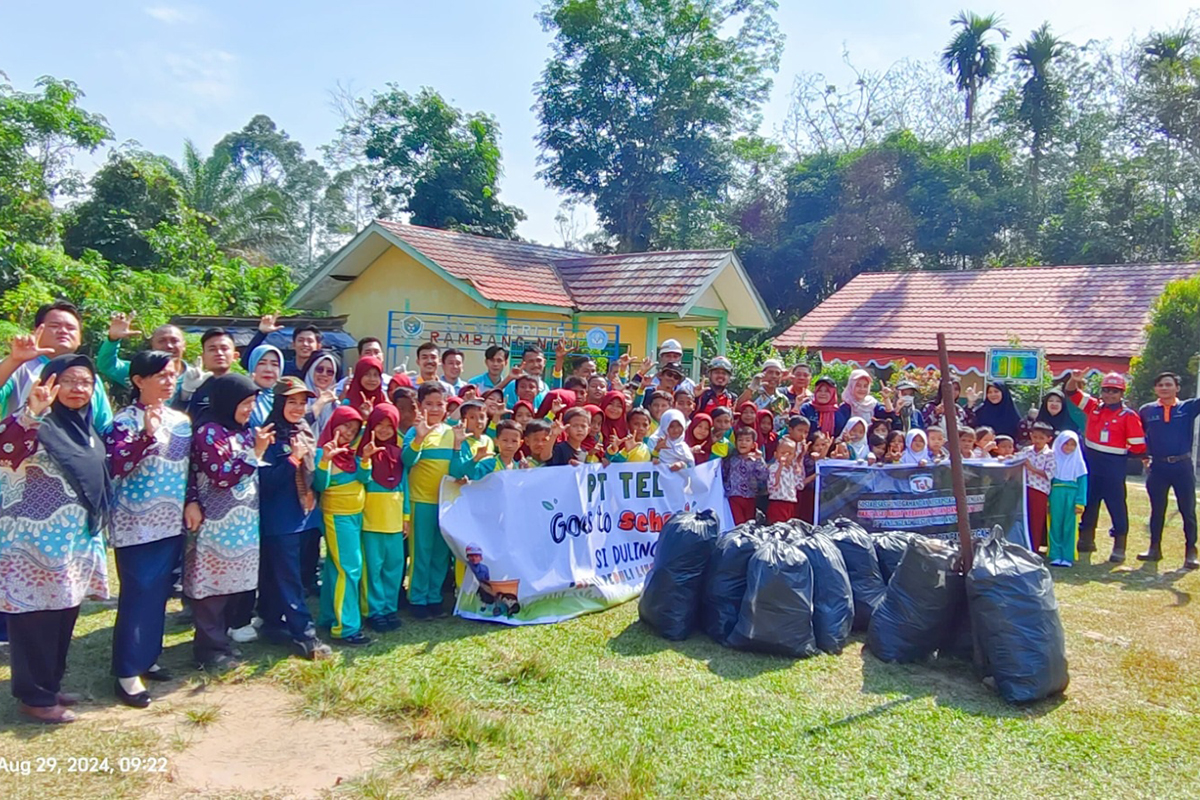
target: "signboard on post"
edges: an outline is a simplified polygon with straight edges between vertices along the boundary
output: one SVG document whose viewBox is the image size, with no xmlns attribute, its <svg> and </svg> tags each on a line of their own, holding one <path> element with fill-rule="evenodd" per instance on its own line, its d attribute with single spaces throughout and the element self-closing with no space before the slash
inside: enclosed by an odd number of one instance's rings
<svg viewBox="0 0 1200 800">
<path fill-rule="evenodd" d="M 1042 348 L 992 347 L 987 350 L 985 379 L 989 382 L 998 381 L 1010 384 L 1026 384 L 1039 385 L 1042 381 L 1042 369 L 1044 354 Z"/>
</svg>

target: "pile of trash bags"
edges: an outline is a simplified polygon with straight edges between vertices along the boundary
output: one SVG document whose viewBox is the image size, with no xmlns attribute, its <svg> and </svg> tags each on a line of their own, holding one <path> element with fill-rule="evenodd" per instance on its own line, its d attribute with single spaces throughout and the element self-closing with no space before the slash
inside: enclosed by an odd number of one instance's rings
<svg viewBox="0 0 1200 800">
<path fill-rule="evenodd" d="M 869 533 L 852 521 L 839 519 L 816 528 L 799 520 L 771 525 L 752 520 L 723 533 L 716 515 L 707 512 L 674 514 L 662 530 L 654 562 L 639 603 L 639 617 L 666 639 L 683 640 L 700 629 L 724 646 L 797 658 L 841 653 L 853 631 L 866 631 L 867 648 L 881 661 L 912 664 L 934 656 L 972 661 L 981 677 L 992 679 L 1000 696 L 1012 703 L 1028 703 L 1062 692 L 1069 684 L 1064 633 L 1049 572 L 1039 557 L 995 531 L 976 545 L 973 566 L 965 576 L 960 572 L 958 545 L 910 532 Z"/>
</svg>

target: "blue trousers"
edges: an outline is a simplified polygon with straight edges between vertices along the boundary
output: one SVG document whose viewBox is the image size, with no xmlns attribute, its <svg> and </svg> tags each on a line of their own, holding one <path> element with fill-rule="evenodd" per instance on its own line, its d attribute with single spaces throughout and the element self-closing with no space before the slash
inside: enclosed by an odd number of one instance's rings
<svg viewBox="0 0 1200 800">
<path fill-rule="evenodd" d="M 1197 517 L 1195 491 L 1196 485 L 1192 461 L 1188 460 L 1173 463 L 1157 460 L 1153 461 L 1146 478 L 1146 486 L 1150 504 L 1150 533 L 1152 545 L 1161 544 L 1170 492 L 1174 491 L 1182 520 L 1185 542 L 1188 547 L 1195 547 L 1197 543 Z"/>
<path fill-rule="evenodd" d="M 165 621 L 165 608 L 174 586 L 174 571 L 183 551 L 185 536 L 179 535 L 144 544 L 115 548 L 114 553 L 120 588 L 113 638 L 112 670 L 117 677 L 130 678 L 144 674 L 156 663 L 162 651 Z"/>
<path fill-rule="evenodd" d="M 1126 499 L 1126 456 L 1099 452 L 1085 447 L 1085 458 L 1088 468 L 1087 503 L 1080 522 L 1080 539 L 1093 542 L 1102 501 L 1111 516 L 1112 526 L 1110 536 L 1126 536 L 1128 532 L 1128 513 Z"/>
<path fill-rule="evenodd" d="M 305 591 L 301 571 L 302 553 L 305 533 L 263 536 L 260 541 L 260 567 L 259 608 L 263 621 L 264 636 L 277 639 L 286 636 L 294 641 L 304 641 L 315 637 L 315 626 L 305 601 Z"/>
</svg>

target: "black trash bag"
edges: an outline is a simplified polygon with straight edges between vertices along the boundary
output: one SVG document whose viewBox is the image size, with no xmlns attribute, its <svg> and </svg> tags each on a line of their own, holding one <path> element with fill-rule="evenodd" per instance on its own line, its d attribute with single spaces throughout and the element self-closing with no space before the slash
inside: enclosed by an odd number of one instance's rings
<svg viewBox="0 0 1200 800">
<path fill-rule="evenodd" d="M 660 533 L 652 569 L 647 576 L 638 608 L 640 619 L 671 641 L 686 639 L 696 629 L 705 572 L 719 534 L 720 520 L 712 511 L 707 509 L 698 513 L 686 512 L 673 514 Z"/>
<path fill-rule="evenodd" d="M 796 546 L 780 539 L 770 538 L 759 544 L 750 559 L 747 570 L 747 583 L 738 622 L 730 637 L 730 646 L 791 657 L 806 657 L 818 654 L 812 623 L 813 571 L 804 553 Z"/>
<path fill-rule="evenodd" d="M 938 657 L 955 659 L 971 663 L 978 662 L 970 617 L 969 604 L 967 600 L 964 579 L 961 586 L 962 595 L 956 612 L 954 621 L 944 640 L 938 649 Z"/>
<path fill-rule="evenodd" d="M 852 627 L 854 615 L 853 593 L 850 580 L 841 552 L 831 538 L 821 531 L 816 531 L 803 539 L 798 545 L 805 554 L 813 570 L 813 629 L 818 649 L 831 654 L 840 653 L 848 640 Z"/>
<path fill-rule="evenodd" d="M 884 582 L 888 583 L 895 572 L 913 535 L 912 533 L 899 531 L 890 531 L 872 535 L 872 537 Z"/>
<path fill-rule="evenodd" d="M 1012 704 L 1033 702 L 1064 691 L 1069 682 L 1064 633 L 1050 573 L 1040 558 L 1023 546 L 1006 541 L 998 525 L 976 548 L 972 567 L 966 578 L 966 588 L 976 649 L 982 660 L 980 666 L 985 676 L 991 676 L 1001 697 Z"/>
<path fill-rule="evenodd" d="M 872 537 L 856 523 L 840 518 L 831 524 L 820 529 L 830 536 L 841 553 L 852 585 L 854 606 L 853 630 L 867 630 L 872 615 L 886 595 L 886 584 L 882 576 Z"/>
<path fill-rule="evenodd" d="M 737 623 L 746 589 L 746 576 L 749 560 L 763 537 L 754 522 L 750 520 L 721 535 L 717 542 L 706 574 L 700 612 L 701 623 L 704 631 L 718 643 L 729 646 L 728 639 Z"/>
<path fill-rule="evenodd" d="M 888 586 L 885 599 L 873 614 L 868 631 L 868 647 L 874 655 L 885 662 L 908 663 L 919 661 L 931 656 L 945 640 L 963 600 L 963 576 L 953 570 L 959 554 L 955 545 L 920 536 L 913 538 Z"/>
</svg>

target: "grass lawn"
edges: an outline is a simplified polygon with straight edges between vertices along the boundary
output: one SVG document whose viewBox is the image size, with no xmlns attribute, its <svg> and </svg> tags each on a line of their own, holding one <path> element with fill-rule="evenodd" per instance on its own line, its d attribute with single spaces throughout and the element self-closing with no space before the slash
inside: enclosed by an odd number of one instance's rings
<svg viewBox="0 0 1200 800">
<path fill-rule="evenodd" d="M 858 634 L 844 654 L 797 661 L 726 650 L 699 634 L 680 644 L 659 640 L 637 622 L 636 603 L 558 625 L 514 628 L 461 621 L 411 622 L 366 649 L 341 653 L 330 663 L 303 663 L 268 645 L 246 645 L 249 666 L 213 682 L 188 670 L 190 633 L 171 627 L 165 663 L 183 678 L 149 713 L 114 708 L 108 671 L 112 607 L 92 604 L 80 619 L 66 687 L 93 695 L 76 724 L 60 730 L 17 724 L 5 664 L 0 667 L 0 755 L 6 762 L 43 757 L 108 756 L 114 773 L 0 775 L 3 797 L 65 797 L 286 796 L 287 761 L 276 762 L 248 784 L 207 790 L 180 776 L 189 758 L 217 734 L 205 736 L 258 692 L 282 690 L 283 722 L 254 717 L 236 732 L 252 743 L 238 753 L 251 765 L 267 750 L 303 765 L 321 745 L 290 754 L 294 736 L 312 720 L 369 722 L 384 738 L 368 767 L 345 774 L 341 785 L 294 793 L 378 798 L 420 795 L 537 797 L 678 795 L 863 796 L 1194 796 L 1199 761 L 1200 631 L 1191 593 L 1200 591 L 1200 575 L 1178 571 L 1183 555 L 1177 515 L 1168 522 L 1167 558 L 1156 570 L 1132 559 L 1145 545 L 1147 506 L 1141 485 L 1129 485 L 1134 528 L 1127 565 L 1107 565 L 1107 539 L 1090 564 L 1055 573 L 1070 657 L 1071 685 L 1064 697 L 1027 708 L 1012 708 L 988 693 L 965 664 L 949 661 L 917 666 L 886 666 L 865 652 Z M 166 757 L 168 774 L 120 773 L 113 761 L 130 755 Z"/>
</svg>

